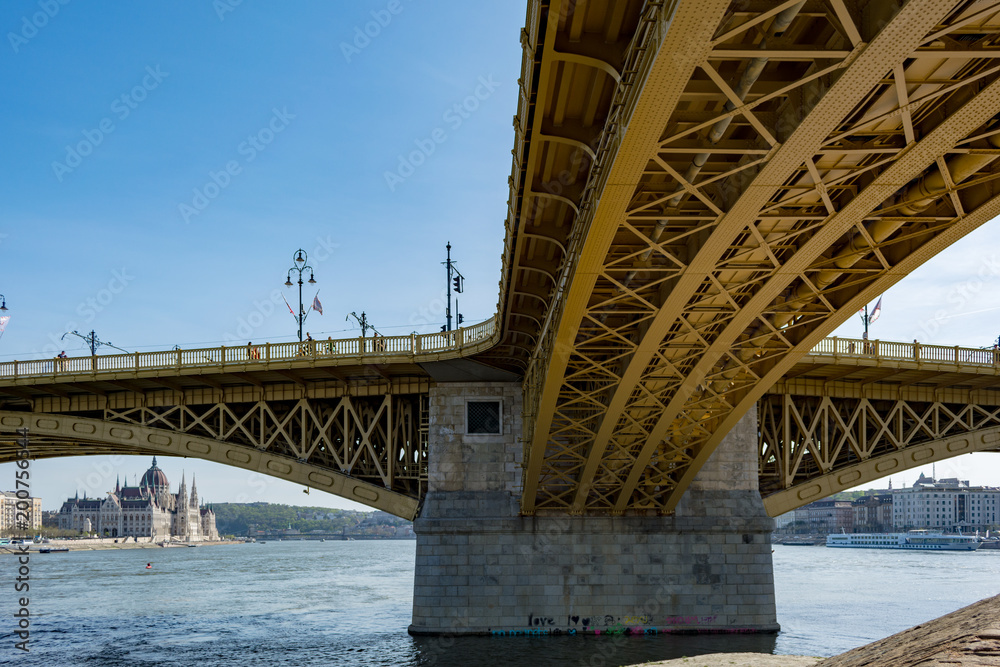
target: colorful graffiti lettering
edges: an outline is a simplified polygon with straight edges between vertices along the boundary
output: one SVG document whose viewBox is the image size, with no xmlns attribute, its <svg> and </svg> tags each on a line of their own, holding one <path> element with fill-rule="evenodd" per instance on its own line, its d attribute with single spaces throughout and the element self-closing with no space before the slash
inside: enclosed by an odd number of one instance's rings
<svg viewBox="0 0 1000 667">
<path fill-rule="evenodd" d="M 491 636 L 536 636 L 551 635 L 556 636 L 565 634 L 571 636 L 577 634 L 577 630 L 572 628 L 564 630 L 559 628 L 530 628 L 521 630 L 490 630 Z"/>
</svg>

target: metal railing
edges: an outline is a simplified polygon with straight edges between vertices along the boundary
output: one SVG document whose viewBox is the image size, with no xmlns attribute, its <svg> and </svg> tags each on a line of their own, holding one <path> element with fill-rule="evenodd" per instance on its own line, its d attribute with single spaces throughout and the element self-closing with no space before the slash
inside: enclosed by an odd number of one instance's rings
<svg viewBox="0 0 1000 667">
<path fill-rule="evenodd" d="M 253 370 L 255 366 L 263 369 L 273 362 L 279 362 L 339 360 L 382 363 L 403 357 L 407 360 L 417 360 L 422 357 L 438 358 L 442 355 L 470 354 L 487 349 L 494 344 L 497 333 L 497 317 L 484 322 L 448 332 L 360 338 L 319 340 L 194 349 L 180 349 L 112 355 L 46 359 L 40 360 L 0 362 L 0 380 L 36 377 L 55 377 L 143 371 L 211 368 L 221 370 Z"/>
<path fill-rule="evenodd" d="M 813 348 L 808 356 L 825 356 L 837 358 L 865 358 L 892 361 L 948 363 L 958 365 L 991 366 L 1000 366 L 1000 348 L 972 348 L 923 344 L 915 341 L 912 343 L 832 337 L 824 339 Z"/>
<path fill-rule="evenodd" d="M 422 357 L 435 358 L 445 354 L 459 356 L 483 351 L 495 344 L 498 337 L 497 316 L 481 323 L 449 332 L 279 343 L 180 350 L 181 349 L 112 355 L 46 359 L 41 360 L 0 362 L 0 380 L 39 377 L 55 377 L 143 371 L 209 368 L 221 370 L 252 370 L 256 366 L 264 369 L 272 362 L 340 360 L 383 363 L 401 359 L 416 360 Z M 870 359 L 890 361 L 943 363 L 965 365 L 1000 367 L 1000 348 L 973 348 L 833 337 L 821 340 L 807 356 L 818 357 Z"/>
</svg>

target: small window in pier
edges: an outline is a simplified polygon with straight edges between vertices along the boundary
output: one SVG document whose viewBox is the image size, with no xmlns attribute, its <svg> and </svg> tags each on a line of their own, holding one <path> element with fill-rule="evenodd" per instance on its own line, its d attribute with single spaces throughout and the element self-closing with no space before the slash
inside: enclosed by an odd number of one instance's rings
<svg viewBox="0 0 1000 667">
<path fill-rule="evenodd" d="M 501 422 L 501 402 L 497 400 L 469 400 L 466 404 L 467 410 L 466 433 L 472 435 L 502 435 Z"/>
</svg>

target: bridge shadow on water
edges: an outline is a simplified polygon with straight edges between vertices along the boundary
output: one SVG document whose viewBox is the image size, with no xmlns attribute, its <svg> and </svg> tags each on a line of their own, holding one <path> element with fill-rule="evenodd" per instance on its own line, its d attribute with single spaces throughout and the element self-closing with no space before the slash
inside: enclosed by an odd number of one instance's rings
<svg viewBox="0 0 1000 667">
<path fill-rule="evenodd" d="M 589 635 L 565 636 L 463 637 L 413 637 L 415 656 L 407 664 L 421 667 L 472 664 L 487 667 L 532 667 L 555 664 L 576 667 L 596 667 L 640 664 L 651 661 L 694 656 L 709 653 L 738 652 L 773 653 L 777 638 L 776 634 L 716 634 L 686 635 L 666 634 L 631 636 L 599 636 Z"/>
</svg>

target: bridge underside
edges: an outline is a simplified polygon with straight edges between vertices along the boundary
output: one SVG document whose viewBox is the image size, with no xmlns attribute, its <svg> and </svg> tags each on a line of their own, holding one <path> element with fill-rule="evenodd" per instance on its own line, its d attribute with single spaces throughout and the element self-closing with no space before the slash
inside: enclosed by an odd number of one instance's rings
<svg viewBox="0 0 1000 667">
<path fill-rule="evenodd" d="M 511 356 L 524 360 L 526 396 L 526 468 L 523 513 L 669 514 L 724 435 L 809 349 L 862 306 L 942 249 L 999 213 L 1000 69 L 996 56 L 1000 9 L 995 4 L 944 0 L 874 1 L 814 0 L 767 3 L 721 0 L 638 3 L 530 3 L 510 205 L 503 319 Z"/>
<path fill-rule="evenodd" d="M 621 627 L 694 631 L 776 631 L 767 519 L 757 485 L 779 509 L 882 472 L 992 445 L 1000 426 L 991 380 L 934 384 L 918 365 L 918 376 L 867 378 L 790 376 L 794 365 L 842 321 L 933 255 L 1000 213 L 1000 47 L 1000 5 L 969 0 L 786 0 L 528 0 L 498 328 L 483 327 L 466 343 L 460 334 L 271 346 L 232 350 L 182 368 L 187 351 L 161 354 L 141 369 L 142 355 L 125 355 L 120 373 L 70 363 L 22 382 L 19 365 L 1 386 L 0 430 L 29 429 L 41 456 L 110 451 L 197 456 L 289 479 L 412 518 L 425 497 L 419 519 L 413 632 L 448 633 L 538 630 L 611 631 Z M 415 358 L 438 362 L 470 356 L 523 377 L 523 383 L 436 383 Z M 503 434 L 470 433 L 461 418 L 469 400 L 490 396 L 502 406 Z M 452 377 L 476 377 L 479 370 L 440 368 Z M 762 399 L 760 441 L 753 407 Z M 0 461 L 14 456 L 10 444 L 0 447 Z"/>
</svg>

